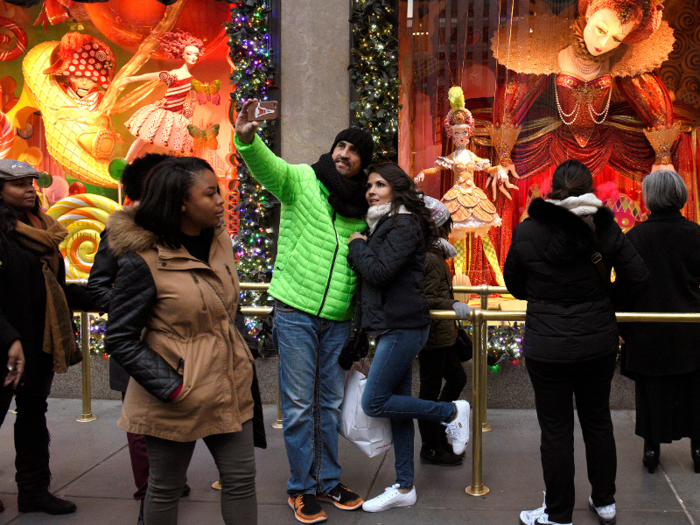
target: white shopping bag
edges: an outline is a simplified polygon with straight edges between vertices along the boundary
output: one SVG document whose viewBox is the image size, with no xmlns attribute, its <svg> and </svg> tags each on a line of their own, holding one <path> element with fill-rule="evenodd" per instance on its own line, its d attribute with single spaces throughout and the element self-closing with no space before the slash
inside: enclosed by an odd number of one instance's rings
<svg viewBox="0 0 700 525">
<path fill-rule="evenodd" d="M 393 442 L 390 418 L 375 418 L 367 416 L 362 409 L 361 400 L 367 379 L 363 373 L 353 369 L 346 376 L 344 399 L 341 407 L 340 434 L 353 443 L 370 458 L 378 455 L 393 446 Z"/>
</svg>

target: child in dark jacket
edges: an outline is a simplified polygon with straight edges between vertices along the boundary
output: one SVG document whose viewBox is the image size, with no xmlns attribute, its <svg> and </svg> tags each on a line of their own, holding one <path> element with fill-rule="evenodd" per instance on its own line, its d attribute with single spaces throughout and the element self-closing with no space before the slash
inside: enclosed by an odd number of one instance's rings
<svg viewBox="0 0 700 525">
<path fill-rule="evenodd" d="M 450 402 L 458 399 L 466 383 L 466 375 L 456 348 L 456 333 L 454 320 L 432 320 L 427 343 L 418 356 L 420 368 L 420 384 L 419 399 Z M 439 231 L 440 238 L 426 250 L 425 271 L 423 286 L 428 305 L 431 310 L 448 310 L 453 309 L 463 318 L 469 315 L 469 307 L 455 299 L 452 288 L 450 271 L 445 260 L 456 256 L 456 250 L 447 240 L 452 228 L 452 220 L 446 206 L 438 200 L 425 196 L 424 200 Z M 455 466 L 462 464 L 462 456 L 454 454 L 441 425 L 432 421 L 419 420 L 418 424 L 422 441 L 420 456 L 423 462 L 446 466 Z M 443 377 L 446 383 L 442 388 Z"/>
</svg>

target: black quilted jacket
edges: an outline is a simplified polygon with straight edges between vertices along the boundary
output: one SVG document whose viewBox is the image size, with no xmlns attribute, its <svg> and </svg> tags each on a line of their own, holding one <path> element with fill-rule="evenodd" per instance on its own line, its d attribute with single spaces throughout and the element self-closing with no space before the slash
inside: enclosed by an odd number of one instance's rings
<svg viewBox="0 0 700 525">
<path fill-rule="evenodd" d="M 428 326 L 430 322 L 430 315 L 427 301 L 423 290 L 425 247 L 422 231 L 417 219 L 411 214 L 400 214 L 394 219 L 387 214 L 379 220 L 375 230 L 367 242 L 361 239 L 355 239 L 349 245 L 349 259 L 361 278 L 359 301 L 358 305 L 361 309 L 361 327 L 371 331 L 406 328 L 420 328 Z"/>
</svg>

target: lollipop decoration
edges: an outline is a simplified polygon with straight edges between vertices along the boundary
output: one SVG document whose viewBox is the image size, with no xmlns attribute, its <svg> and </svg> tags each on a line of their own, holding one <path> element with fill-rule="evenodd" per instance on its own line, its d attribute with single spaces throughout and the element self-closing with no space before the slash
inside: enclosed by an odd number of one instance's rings
<svg viewBox="0 0 700 525">
<path fill-rule="evenodd" d="M 0 111 L 0 159 L 5 158 L 12 147 L 15 136 L 15 128 L 8 117 L 4 113 Z"/>
<path fill-rule="evenodd" d="M 100 240 L 100 235 L 110 214 L 119 209 L 119 205 L 110 199 L 99 195 L 83 193 L 70 196 L 57 202 L 46 212 L 68 229 L 69 234 L 60 246 L 61 252 L 65 260 L 67 278 L 88 278 Z"/>
<path fill-rule="evenodd" d="M 23 54 L 27 47 L 28 41 L 26 33 L 16 22 L 5 17 L 0 17 L 0 27 L 9 31 L 15 36 L 15 45 L 9 50 L 0 52 L 0 61 L 10 61 L 20 57 Z M 9 43 L 10 37 L 5 34 L 0 34 L 0 43 Z"/>
</svg>

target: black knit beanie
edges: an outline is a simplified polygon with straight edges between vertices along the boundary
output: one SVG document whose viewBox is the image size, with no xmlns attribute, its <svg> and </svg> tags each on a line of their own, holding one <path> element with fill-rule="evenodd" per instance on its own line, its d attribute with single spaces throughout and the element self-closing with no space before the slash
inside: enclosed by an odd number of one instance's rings
<svg viewBox="0 0 700 525">
<path fill-rule="evenodd" d="M 341 141 L 345 141 L 354 145 L 359 150 L 362 165 L 362 169 L 366 169 L 372 162 L 374 147 L 372 135 L 358 128 L 347 128 L 339 133 L 336 137 L 334 142 L 329 152 L 332 154 L 337 144 Z"/>
</svg>

